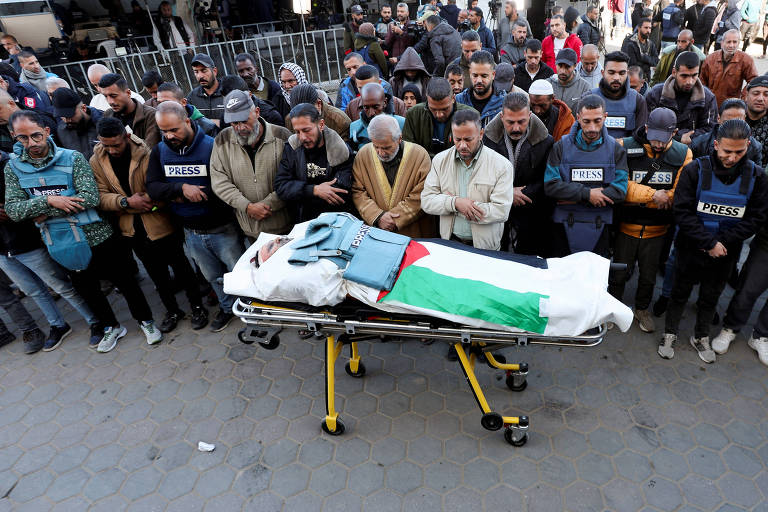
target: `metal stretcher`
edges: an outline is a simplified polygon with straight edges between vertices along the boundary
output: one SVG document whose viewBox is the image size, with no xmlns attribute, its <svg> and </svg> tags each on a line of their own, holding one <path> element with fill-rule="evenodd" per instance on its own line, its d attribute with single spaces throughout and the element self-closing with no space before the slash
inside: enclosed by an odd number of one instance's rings
<svg viewBox="0 0 768 512">
<path fill-rule="evenodd" d="M 349 300 L 332 307 L 316 307 L 293 303 L 274 303 L 238 298 L 233 306 L 234 313 L 247 325 L 237 333 L 239 340 L 246 344 L 256 343 L 271 351 L 279 346 L 279 333 L 284 329 L 306 330 L 326 339 L 325 361 L 326 365 L 326 416 L 321 426 L 326 433 L 341 436 L 345 428 L 335 408 L 335 365 L 345 345 L 349 345 L 349 359 L 345 366 L 346 374 L 356 378 L 364 377 L 366 370 L 358 351 L 358 342 L 389 336 L 441 340 L 451 342 L 458 355 L 458 361 L 482 413 L 481 424 L 487 430 L 496 431 L 503 427 L 505 440 L 515 446 L 523 446 L 528 438 L 529 420 L 527 416 L 503 416 L 491 409 L 475 374 L 475 363 L 483 360 L 491 367 L 505 372 L 507 385 L 511 391 L 520 392 L 527 387 L 528 363 L 507 363 L 503 355 L 492 353 L 495 349 L 532 344 L 577 347 L 591 347 L 601 343 L 607 331 L 606 324 L 584 335 L 555 337 L 529 333 L 510 332 L 464 326 L 429 316 L 387 313 L 370 307 L 355 300 Z"/>
</svg>

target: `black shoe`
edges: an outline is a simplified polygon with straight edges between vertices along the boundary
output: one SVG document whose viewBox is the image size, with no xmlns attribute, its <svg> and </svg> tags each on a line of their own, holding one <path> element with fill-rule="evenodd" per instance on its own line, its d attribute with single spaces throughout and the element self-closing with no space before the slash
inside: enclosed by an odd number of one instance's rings
<svg viewBox="0 0 768 512">
<path fill-rule="evenodd" d="M 104 328 L 98 323 L 90 325 L 90 331 L 89 348 L 96 350 L 104 335 Z"/>
<path fill-rule="evenodd" d="M 44 336 L 42 332 L 39 328 L 34 328 L 36 329 L 29 330 L 23 333 L 24 350 L 26 354 L 32 354 L 37 352 L 41 350 L 45 344 L 45 340 Z"/>
<path fill-rule="evenodd" d="M 180 310 L 174 312 L 168 311 L 165 315 L 164 319 L 160 323 L 158 327 L 161 333 L 167 333 L 173 331 L 177 326 L 179 321 L 186 316 L 184 312 Z"/>
<path fill-rule="evenodd" d="M 0 347 L 4 346 L 12 342 L 16 339 L 16 337 L 13 333 L 9 332 L 8 332 L 2 336 L 0 336 Z"/>
<path fill-rule="evenodd" d="M 46 340 L 42 350 L 46 352 L 51 351 L 55 349 L 60 345 L 64 338 L 72 332 L 72 328 L 69 324 L 65 324 L 65 326 L 61 327 L 51 326 L 50 332 L 47 340 Z"/>
<path fill-rule="evenodd" d="M 666 311 L 668 304 L 668 297 L 660 296 L 658 300 L 654 303 L 653 308 L 653 312 L 654 316 L 659 317 L 663 315 Z"/>
<path fill-rule="evenodd" d="M 192 308 L 191 319 L 191 323 L 193 330 L 199 330 L 203 328 L 207 325 L 209 320 L 208 315 L 208 311 L 204 307 L 200 306 L 195 306 Z"/>
<path fill-rule="evenodd" d="M 453 362 L 458 361 L 459 358 L 455 348 L 452 344 L 448 349 L 448 353 L 446 355 L 446 359 Z"/>
<path fill-rule="evenodd" d="M 211 322 L 210 329 L 213 332 L 219 332 L 225 329 L 229 324 L 235 315 L 231 312 L 224 311 L 223 309 L 219 309 L 213 321 Z"/>
</svg>

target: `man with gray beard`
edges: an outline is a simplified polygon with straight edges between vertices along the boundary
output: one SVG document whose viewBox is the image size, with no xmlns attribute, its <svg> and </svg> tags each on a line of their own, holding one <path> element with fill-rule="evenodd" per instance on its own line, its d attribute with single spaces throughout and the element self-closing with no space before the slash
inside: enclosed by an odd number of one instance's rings
<svg viewBox="0 0 768 512">
<path fill-rule="evenodd" d="M 287 233 L 292 228 L 292 220 L 288 209 L 274 191 L 273 184 L 285 143 L 292 133 L 285 128 L 268 123 L 259 116 L 259 108 L 255 106 L 246 91 L 234 90 L 225 97 L 224 122 L 231 124 L 216 136 L 210 162 L 211 180 L 213 191 L 222 200 L 233 208 L 239 224 L 246 236 L 253 242 L 262 231 L 279 234 Z"/>
</svg>

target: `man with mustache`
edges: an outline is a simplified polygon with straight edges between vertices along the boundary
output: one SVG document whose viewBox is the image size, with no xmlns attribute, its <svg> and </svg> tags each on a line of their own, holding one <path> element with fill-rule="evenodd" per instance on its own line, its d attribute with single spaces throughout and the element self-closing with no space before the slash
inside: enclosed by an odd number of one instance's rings
<svg viewBox="0 0 768 512">
<path fill-rule="evenodd" d="M 629 57 L 622 51 L 607 53 L 604 62 L 603 77 L 597 88 L 593 89 L 591 93 L 602 97 L 606 104 L 607 117 L 605 123 L 609 134 L 616 138 L 627 137 L 632 135 L 636 128 L 644 125 L 648 115 L 647 105 L 644 99 L 638 92 L 631 88 L 628 77 Z"/>
<path fill-rule="evenodd" d="M 680 32 L 677 37 L 676 44 L 668 46 L 661 50 L 659 62 L 654 71 L 650 84 L 651 87 L 658 83 L 663 83 L 669 77 L 672 72 L 674 64 L 678 56 L 682 53 L 688 51 L 694 52 L 699 58 L 702 63 L 707 56 L 698 47 L 693 44 L 693 34 L 691 30 L 685 29 Z"/>
<path fill-rule="evenodd" d="M 554 93 L 554 97 L 566 104 L 574 113 L 577 109 L 579 101 L 590 89 L 588 83 L 576 73 L 576 66 L 578 61 L 578 57 L 575 51 L 569 48 L 565 48 L 559 52 L 556 62 L 556 74 L 549 77 L 548 80 L 552 85 Z"/>
<path fill-rule="evenodd" d="M 131 92 L 125 79 L 120 74 L 110 73 L 103 76 L 99 82 L 99 89 L 105 97 L 110 107 L 104 112 L 104 117 L 116 117 L 126 126 L 126 130 L 140 138 L 150 147 L 154 147 L 160 140 L 160 134 L 154 117 L 155 109 L 136 100 L 131 97 Z"/>
<path fill-rule="evenodd" d="M 225 109 L 224 120 L 231 125 L 224 129 L 215 140 L 211 157 L 211 182 L 214 193 L 234 209 L 237 220 L 246 237 L 253 242 L 262 231 L 281 234 L 291 229 L 291 218 L 284 202 L 277 197 L 273 184 L 285 143 L 291 133 L 288 129 L 268 123 L 260 117 L 259 109 L 250 100 L 248 93 L 235 89 L 225 97 Z"/>
<path fill-rule="evenodd" d="M 402 140 L 402 133 L 400 125 L 392 116 L 380 115 L 372 119 L 368 126 L 368 135 L 371 142 L 362 147 L 354 160 L 353 171 L 352 200 L 362 219 L 369 225 L 413 237 L 434 237 L 435 218 L 421 211 L 421 194 L 431 161 L 426 150 L 420 146 Z"/>
<path fill-rule="evenodd" d="M 531 111 L 528 98 L 524 93 L 511 93 L 505 96 L 501 113 L 487 125 L 483 140 L 484 145 L 496 151 L 513 163 L 515 171 L 513 204 L 501 248 L 506 250 L 514 232 L 514 251 L 519 254 L 537 255 L 547 257 L 552 228 L 551 224 L 552 202 L 545 197 L 543 191 L 543 182 L 548 154 L 555 142 L 543 122 Z"/>
<path fill-rule="evenodd" d="M 613 207 L 624 200 L 627 190 L 628 173 L 626 151 L 607 131 L 604 122 L 607 115 L 604 99 L 596 95 L 587 95 L 580 101 L 576 116 L 577 122 L 571 127 L 571 132 L 556 143 L 550 153 L 544 178 L 544 193 L 556 203 L 553 218 L 555 225 L 552 239 L 554 256 L 562 256 L 581 251 L 588 251 L 607 256 L 609 251 L 609 225 L 613 223 Z"/>
<path fill-rule="evenodd" d="M 103 114 L 95 108 L 86 106 L 78 94 L 73 89 L 61 88 L 53 92 L 53 99 L 54 115 L 63 121 L 58 124 L 56 132 L 61 147 L 78 151 L 88 160 L 92 156 L 94 147 L 98 141 L 97 125 Z"/>
<path fill-rule="evenodd" d="M 211 184 L 210 160 L 215 140 L 204 133 L 189 118 L 185 107 L 173 101 L 167 101 L 158 105 L 156 117 L 158 127 L 164 139 L 152 149 L 147 170 L 146 189 L 151 200 L 167 202 L 174 217 L 183 226 L 185 243 L 192 258 L 217 295 L 220 307 L 210 326 L 211 332 L 218 332 L 226 328 L 234 316 L 231 309 L 235 298 L 224 293 L 220 280 L 223 274 L 231 270 L 244 249 L 240 228 L 235 224 L 232 209 L 214 194 Z"/>
<path fill-rule="evenodd" d="M 380 115 L 388 115 L 393 117 L 398 123 L 401 131 L 406 119 L 402 116 L 394 114 L 394 108 L 392 102 L 392 97 L 386 94 L 383 87 L 379 84 L 372 83 L 364 85 L 361 91 L 361 110 L 359 114 L 359 118 L 350 124 L 349 129 L 351 144 L 353 148 L 360 149 L 371 141 L 367 129 L 370 122 L 376 117 Z"/>
<path fill-rule="evenodd" d="M 736 29 L 730 29 L 723 36 L 720 50 L 711 53 L 702 63 L 700 76 L 702 83 L 714 93 L 719 106 L 727 98 L 740 98 L 744 82 L 748 83 L 758 75 L 757 69 L 753 57 L 738 49 L 740 41 L 740 32 Z"/>
<path fill-rule="evenodd" d="M 747 107 L 747 114 L 746 121 L 752 130 L 752 136 L 763 145 L 762 166 L 768 165 L 768 131 L 768 100 L 768 77 L 761 75 L 750 81 L 746 88 L 747 92 L 745 100 Z"/>
<path fill-rule="evenodd" d="M 486 126 L 501 110 L 502 103 L 506 91 L 498 90 L 494 87 L 495 69 L 496 65 L 491 54 L 483 49 L 471 55 L 470 64 L 470 70 L 471 88 L 466 89 L 456 96 L 456 102 L 472 107 L 480 113 L 482 127 Z"/>
</svg>

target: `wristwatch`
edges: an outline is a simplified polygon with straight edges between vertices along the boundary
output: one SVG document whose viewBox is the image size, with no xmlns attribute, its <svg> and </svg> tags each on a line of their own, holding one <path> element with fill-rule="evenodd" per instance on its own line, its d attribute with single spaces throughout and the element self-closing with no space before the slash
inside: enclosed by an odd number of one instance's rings
<svg viewBox="0 0 768 512">
<path fill-rule="evenodd" d="M 119 204 L 122 209 L 127 209 L 129 206 L 128 201 L 126 197 L 121 197 Z"/>
</svg>

